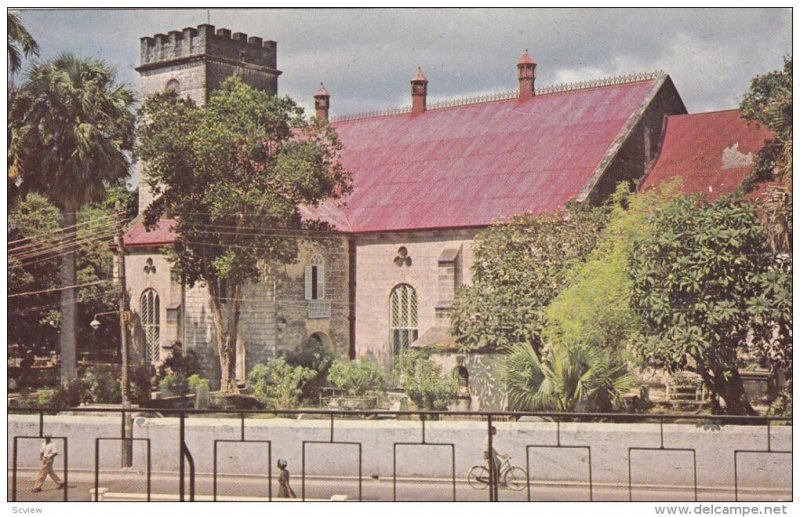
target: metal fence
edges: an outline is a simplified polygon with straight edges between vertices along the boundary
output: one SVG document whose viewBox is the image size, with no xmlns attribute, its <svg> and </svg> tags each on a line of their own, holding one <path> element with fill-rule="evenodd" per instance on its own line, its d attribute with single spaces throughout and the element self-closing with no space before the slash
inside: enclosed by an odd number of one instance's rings
<svg viewBox="0 0 800 517">
<path fill-rule="evenodd" d="M 483 500 L 501 501 L 501 490 L 515 491 L 526 501 L 543 500 L 533 495 L 533 487 L 542 480 L 536 458 L 546 450 L 562 453 L 574 451 L 586 455 L 588 469 L 580 485 L 586 489 L 583 500 L 597 500 L 595 471 L 598 467 L 590 443 L 562 443 L 562 426 L 566 423 L 613 423 L 621 426 L 640 423 L 658 424 L 660 444 L 650 447 L 630 445 L 627 449 L 627 500 L 637 500 L 634 489 L 637 481 L 632 469 L 643 454 L 680 453 L 691 459 L 693 477 L 686 486 L 693 500 L 698 501 L 697 452 L 694 447 L 670 447 L 665 445 L 665 423 L 691 423 L 717 426 L 738 425 L 764 432 L 767 444 L 765 448 L 737 448 L 724 452 L 732 457 L 734 484 L 729 489 L 736 501 L 740 501 L 740 457 L 757 455 L 787 455 L 791 465 L 792 450 L 773 448 L 773 428 L 777 425 L 792 425 L 792 418 L 695 415 L 511 412 L 390 411 L 371 410 L 340 411 L 303 409 L 299 410 L 158 410 L 158 416 L 177 417 L 178 430 L 177 435 L 178 466 L 176 499 L 180 501 L 219 500 L 218 487 L 219 470 L 218 451 L 221 444 L 254 444 L 267 450 L 267 460 L 263 473 L 267 496 L 262 500 L 271 501 L 277 499 L 273 493 L 273 440 L 247 438 L 245 423 L 246 419 L 265 416 L 328 420 L 329 424 L 328 438 L 324 440 L 305 440 L 297 436 L 302 452 L 299 499 L 308 500 L 306 455 L 308 446 L 335 447 L 357 459 L 357 500 L 364 500 L 364 449 L 362 441 L 336 440 L 336 422 L 390 418 L 419 422 L 420 439 L 416 441 L 405 440 L 392 442 L 391 500 L 398 500 L 398 458 L 436 448 L 447 450 L 450 461 L 448 478 L 438 481 L 450 488 L 440 491 L 438 499 L 457 500 L 459 482 L 468 499 L 475 500 L 478 493 Z M 556 443 L 525 443 L 525 470 L 500 461 L 490 461 L 485 449 L 468 451 L 471 456 L 480 455 L 486 461 L 471 468 L 465 480 L 456 473 L 457 443 L 443 441 L 430 441 L 426 435 L 426 424 L 432 421 L 477 421 L 485 431 L 489 450 L 494 450 L 493 426 L 501 422 L 518 422 L 526 419 L 555 424 Z M 137 499 L 149 501 L 153 498 L 152 485 L 151 438 L 133 437 L 131 417 L 135 415 L 153 415 L 153 410 L 104 408 L 42 409 L 9 408 L 9 414 L 38 414 L 38 435 L 11 435 L 7 438 L 13 443 L 10 470 L 10 500 L 19 501 L 18 449 L 20 441 L 44 439 L 47 420 L 57 415 L 85 413 L 120 416 L 119 436 L 94 436 L 94 473 L 90 500 L 103 500 L 101 485 L 100 443 L 106 441 L 120 441 L 123 466 L 130 466 L 133 445 L 138 442 L 146 447 L 146 488 Z M 240 431 L 238 439 L 214 438 L 207 447 L 213 449 L 212 494 L 197 492 L 197 475 L 193 456 L 186 441 L 186 419 L 204 417 L 238 419 Z M 72 500 L 69 495 L 78 492 L 73 500 L 87 500 L 84 493 L 69 489 L 69 441 L 67 436 L 50 436 L 63 446 L 63 501 Z"/>
</svg>

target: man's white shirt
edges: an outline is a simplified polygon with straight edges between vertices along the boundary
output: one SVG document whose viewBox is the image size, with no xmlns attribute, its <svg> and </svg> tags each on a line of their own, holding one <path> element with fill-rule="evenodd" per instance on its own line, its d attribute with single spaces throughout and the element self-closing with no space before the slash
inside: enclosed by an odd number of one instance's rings
<svg viewBox="0 0 800 517">
<path fill-rule="evenodd" d="M 51 441 L 50 443 L 43 443 L 40 449 L 40 453 L 42 454 L 44 458 L 51 458 L 58 453 L 57 447 L 56 447 L 54 442 Z"/>
</svg>

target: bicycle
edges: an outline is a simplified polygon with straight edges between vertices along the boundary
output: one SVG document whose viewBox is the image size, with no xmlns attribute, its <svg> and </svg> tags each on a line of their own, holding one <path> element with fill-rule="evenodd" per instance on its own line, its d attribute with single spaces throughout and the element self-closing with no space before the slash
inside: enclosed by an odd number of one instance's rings
<svg viewBox="0 0 800 517">
<path fill-rule="evenodd" d="M 515 491 L 519 491 L 523 489 L 528 485 L 527 472 L 520 467 L 510 465 L 511 456 L 507 456 L 502 462 L 500 466 L 500 473 L 498 478 L 502 487 L 508 488 Z M 475 465 L 468 470 L 467 479 L 470 486 L 474 489 L 484 489 L 490 486 L 490 473 L 488 468 L 483 465 Z"/>
</svg>

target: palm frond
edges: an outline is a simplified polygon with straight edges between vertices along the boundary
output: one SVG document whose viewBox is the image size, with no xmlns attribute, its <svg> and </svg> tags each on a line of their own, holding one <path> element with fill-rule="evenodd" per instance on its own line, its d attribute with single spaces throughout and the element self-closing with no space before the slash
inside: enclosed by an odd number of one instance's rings
<svg viewBox="0 0 800 517">
<path fill-rule="evenodd" d="M 39 47 L 37 43 L 21 22 L 17 13 L 9 11 L 7 14 L 7 52 L 11 74 L 18 72 L 22 63 L 21 57 L 24 52 L 25 57 L 38 56 L 39 52 Z"/>
<path fill-rule="evenodd" d="M 505 358 L 501 363 L 501 371 L 508 395 L 508 399 L 512 409 L 531 411 L 545 410 L 550 411 L 609 410 L 620 403 L 622 397 L 633 385 L 633 379 L 623 362 L 610 353 L 580 346 L 556 345 L 539 356 L 530 344 L 516 344 L 507 349 Z"/>
</svg>

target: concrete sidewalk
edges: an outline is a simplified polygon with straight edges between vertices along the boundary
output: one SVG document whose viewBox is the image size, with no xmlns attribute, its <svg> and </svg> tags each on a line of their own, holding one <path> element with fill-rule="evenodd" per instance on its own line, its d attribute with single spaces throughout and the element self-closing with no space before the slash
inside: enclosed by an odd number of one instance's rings
<svg viewBox="0 0 800 517">
<path fill-rule="evenodd" d="M 397 479 L 397 500 L 414 501 L 448 501 L 453 499 L 453 488 L 451 479 Z M 217 496 L 239 500 L 261 500 L 269 496 L 266 476 L 218 476 Z M 306 499 L 329 499 L 335 495 L 346 495 L 348 501 L 358 501 L 358 479 L 332 476 L 328 477 L 310 477 L 305 480 Z M 536 501 L 589 501 L 589 485 L 578 483 L 536 483 L 531 486 L 531 500 Z M 99 486 L 115 493 L 146 494 L 146 475 L 136 471 L 100 472 Z M 694 496 L 692 486 L 633 486 L 634 501 L 692 501 Z M 42 492 L 31 493 L 36 471 L 28 469 L 18 471 L 17 501 L 63 501 L 63 492 L 47 481 Z M 68 495 L 70 501 L 91 501 L 90 491 L 94 489 L 94 476 L 92 472 L 70 471 Z M 394 488 L 390 478 L 366 478 L 362 480 L 362 500 L 392 501 Z M 160 500 L 178 500 L 179 486 L 177 473 L 153 473 L 151 479 L 151 494 L 161 494 Z M 790 490 L 740 490 L 739 501 L 789 501 L 793 497 Z M 593 494 L 594 501 L 628 501 L 628 486 L 595 484 Z M 488 501 L 488 491 L 472 489 L 464 480 L 456 480 L 456 498 L 460 501 Z M 734 490 L 698 486 L 698 500 L 703 501 L 734 501 Z M 213 495 L 213 478 L 208 475 L 197 475 L 195 489 L 196 499 L 207 498 Z M 500 490 L 500 501 L 527 501 L 527 491 Z M 299 475 L 293 473 L 291 483 L 298 497 L 302 497 L 302 482 Z M 277 475 L 273 472 L 272 489 L 273 499 L 278 497 Z M 189 485 L 187 472 L 185 487 L 185 500 L 189 501 Z M 11 471 L 8 475 L 8 498 L 11 499 Z"/>
</svg>

